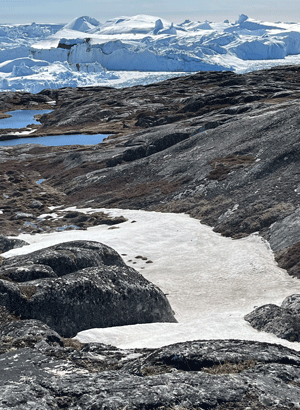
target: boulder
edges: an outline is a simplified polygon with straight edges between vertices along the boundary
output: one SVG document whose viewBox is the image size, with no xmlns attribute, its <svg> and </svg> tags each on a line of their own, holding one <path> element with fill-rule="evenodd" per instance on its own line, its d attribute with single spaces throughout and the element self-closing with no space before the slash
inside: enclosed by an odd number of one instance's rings
<svg viewBox="0 0 300 410">
<path fill-rule="evenodd" d="M 290 310 L 293 314 L 300 314 L 300 295 L 298 294 L 294 294 L 285 298 L 281 305 L 281 308 L 284 309 Z"/>
<path fill-rule="evenodd" d="M 300 241 L 300 206 L 294 212 L 285 218 L 276 222 L 271 226 L 270 231 L 270 245 L 274 251 L 279 251 L 289 247 Z"/>
<path fill-rule="evenodd" d="M 251 326 L 258 330 L 272 333 L 281 338 L 286 339 L 292 342 L 300 342 L 300 295 L 296 294 L 288 297 L 283 301 L 280 307 L 276 305 L 272 304 L 265 305 L 255 309 L 255 310 L 245 316 L 245 320 L 249 322 Z"/>
<path fill-rule="evenodd" d="M 300 241 L 294 244 L 275 253 L 275 258 L 278 264 L 282 269 L 286 269 L 288 273 L 292 276 L 299 278 L 300 278 Z"/>
<path fill-rule="evenodd" d="M 47 324 L 64 337 L 73 337 L 80 331 L 91 328 L 118 326 L 131 324 L 157 322 L 176 322 L 172 310 L 166 297 L 157 287 L 148 281 L 134 269 L 127 266 L 119 255 L 111 248 L 98 242 L 80 241 L 74 241 L 60 244 L 25 255 L 16 256 L 3 261 L 2 275 L 4 279 L 0 280 L 0 291 L 1 303 L 9 311 L 24 320 L 33 319 L 39 320 Z"/>
<path fill-rule="evenodd" d="M 9 238 L 3 235 L 0 235 L 0 253 L 3 253 L 9 251 L 9 250 L 22 247 L 26 245 L 30 245 L 28 243 L 22 240 L 13 238 Z"/>
</svg>

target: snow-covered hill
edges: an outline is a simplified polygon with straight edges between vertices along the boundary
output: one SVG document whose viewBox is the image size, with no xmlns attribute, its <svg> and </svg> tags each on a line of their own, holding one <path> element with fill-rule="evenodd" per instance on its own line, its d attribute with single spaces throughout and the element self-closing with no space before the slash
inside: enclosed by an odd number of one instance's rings
<svg viewBox="0 0 300 410">
<path fill-rule="evenodd" d="M 213 23 L 207 21 L 201 22 L 194 22 L 187 20 L 179 25 L 153 16 L 140 15 L 132 17 L 121 17 L 112 19 L 104 23 L 87 16 L 77 18 L 65 25 L 38 24 L 24 25 L 0 25 L 0 90 L 23 90 L 37 92 L 44 88 L 56 88 L 66 86 L 93 85 L 97 84 L 118 86 L 131 85 L 138 83 L 144 84 L 187 72 L 213 70 L 232 70 L 240 73 L 281 64 L 291 64 L 300 63 L 300 23 L 274 23 L 257 21 L 242 14 L 236 22 Z"/>
</svg>

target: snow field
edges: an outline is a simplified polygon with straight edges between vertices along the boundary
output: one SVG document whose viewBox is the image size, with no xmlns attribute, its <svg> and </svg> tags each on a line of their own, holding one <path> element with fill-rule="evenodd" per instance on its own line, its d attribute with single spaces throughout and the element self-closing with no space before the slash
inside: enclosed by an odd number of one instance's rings
<svg viewBox="0 0 300 410">
<path fill-rule="evenodd" d="M 118 225 L 116 230 L 103 225 L 90 228 L 86 231 L 67 231 L 48 234 L 20 235 L 19 238 L 29 242 L 30 246 L 12 250 L 3 255 L 6 257 L 26 253 L 62 242 L 82 239 L 102 242 L 112 247 L 123 256 L 125 262 L 136 269 L 149 280 L 159 286 L 167 296 L 178 320 L 178 324 L 162 323 L 145 324 L 99 329 L 91 329 L 79 333 L 76 338 L 83 342 L 100 342 L 115 345 L 122 348 L 137 347 L 157 347 L 176 342 L 199 339 L 236 339 L 255 340 L 280 344 L 300 350 L 300 344 L 286 341 L 269 334 L 255 330 L 242 318 L 256 307 L 268 303 L 280 304 L 286 296 L 300 292 L 300 282 L 290 276 L 276 265 L 269 245 L 257 235 L 238 240 L 223 237 L 213 232 L 211 228 L 184 214 L 171 214 L 131 210 L 101 209 L 113 216 L 123 215 L 129 221 Z M 100 211 L 95 209 L 79 210 L 86 212 Z M 59 210 L 55 209 L 54 218 L 59 214 Z M 148 259 L 135 258 L 141 256 Z"/>
</svg>

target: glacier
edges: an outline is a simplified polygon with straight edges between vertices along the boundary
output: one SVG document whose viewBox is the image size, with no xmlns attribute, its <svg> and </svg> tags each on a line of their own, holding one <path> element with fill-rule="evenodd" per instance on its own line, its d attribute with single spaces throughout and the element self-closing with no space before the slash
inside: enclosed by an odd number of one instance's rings
<svg viewBox="0 0 300 410">
<path fill-rule="evenodd" d="M 45 88 L 52 88 L 101 85 L 120 87 L 151 83 L 172 77 L 199 71 L 223 71 L 228 70 L 240 73 L 281 65 L 300 63 L 300 23 L 267 22 L 254 20 L 243 14 L 234 22 L 214 23 L 206 20 L 195 22 L 188 20 L 178 24 L 154 16 L 140 15 L 129 17 L 124 16 L 111 19 L 103 23 L 89 16 L 78 17 L 66 24 L 46 24 L 34 23 L 25 25 L 17 24 L 0 25 L 0 91 L 19 90 L 36 93 Z"/>
</svg>

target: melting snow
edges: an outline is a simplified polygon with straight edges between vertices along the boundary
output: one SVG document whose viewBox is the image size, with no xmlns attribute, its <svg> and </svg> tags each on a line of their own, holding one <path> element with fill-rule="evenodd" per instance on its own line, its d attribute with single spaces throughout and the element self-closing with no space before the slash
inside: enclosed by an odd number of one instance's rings
<svg viewBox="0 0 300 410">
<path fill-rule="evenodd" d="M 6 257 L 26 253 L 62 242 L 82 239 L 102 242 L 112 247 L 122 254 L 126 263 L 135 268 L 148 279 L 160 287 L 167 296 L 178 320 L 177 324 L 157 323 L 87 330 L 79 333 L 76 338 L 84 343 L 94 341 L 115 345 L 122 348 L 135 347 L 156 347 L 185 340 L 227 338 L 253 340 L 276 343 L 300 350 L 300 344 L 286 341 L 267 333 L 255 331 L 242 317 L 261 304 L 271 303 L 280 304 L 285 297 L 294 293 L 300 293 L 300 281 L 290 276 L 276 265 L 269 245 L 256 234 L 236 241 L 213 232 L 211 228 L 184 214 L 172 214 L 130 210 L 88 209 L 80 210 L 87 213 L 96 211 L 108 212 L 112 216 L 124 215 L 129 221 L 118 225 L 119 229 L 111 229 L 103 225 L 90 228 L 86 231 L 67 231 L 48 234 L 20 235 L 19 238 L 29 242 L 30 246 L 14 249 L 2 255 Z M 148 259 L 135 258 L 142 255 Z"/>
</svg>

